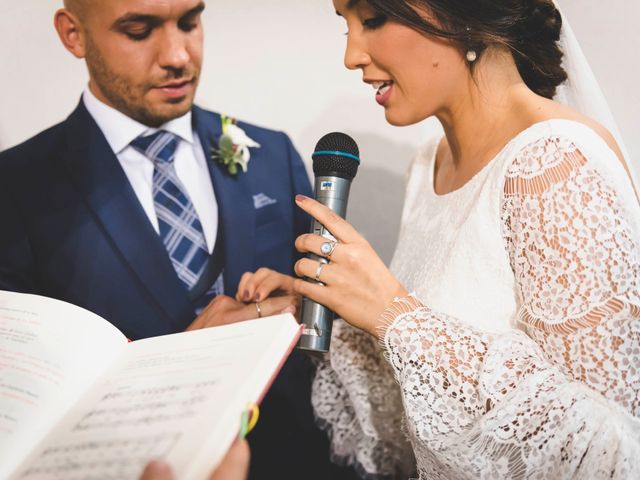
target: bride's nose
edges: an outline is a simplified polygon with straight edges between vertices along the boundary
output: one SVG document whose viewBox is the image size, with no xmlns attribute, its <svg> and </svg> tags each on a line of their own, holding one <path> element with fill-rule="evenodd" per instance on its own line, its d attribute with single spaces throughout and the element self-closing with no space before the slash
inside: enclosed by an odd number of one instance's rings
<svg viewBox="0 0 640 480">
<path fill-rule="evenodd" d="M 363 68 L 371 63 L 371 59 L 363 45 L 361 40 L 353 36 L 349 35 L 347 38 L 347 44 L 345 52 L 344 63 L 346 68 L 352 70 Z"/>
</svg>

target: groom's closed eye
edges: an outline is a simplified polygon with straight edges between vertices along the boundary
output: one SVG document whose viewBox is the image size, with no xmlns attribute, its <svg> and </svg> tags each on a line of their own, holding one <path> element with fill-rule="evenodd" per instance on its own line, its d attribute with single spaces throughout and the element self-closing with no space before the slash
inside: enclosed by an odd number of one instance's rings
<svg viewBox="0 0 640 480">
<path fill-rule="evenodd" d="M 113 23 L 111 30 L 122 33 L 132 40 L 137 41 L 141 41 L 147 38 L 155 28 L 161 24 L 161 20 L 157 17 L 146 15 L 131 14 L 120 18 Z"/>
</svg>

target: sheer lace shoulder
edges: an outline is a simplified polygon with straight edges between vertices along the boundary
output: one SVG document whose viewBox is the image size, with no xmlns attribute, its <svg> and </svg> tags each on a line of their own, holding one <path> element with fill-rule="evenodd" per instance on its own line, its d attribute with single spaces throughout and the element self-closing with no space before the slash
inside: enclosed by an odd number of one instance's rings
<svg viewBox="0 0 640 480">
<path fill-rule="evenodd" d="M 640 250 L 637 243 L 639 237 L 631 220 L 638 215 L 638 206 L 631 199 L 625 202 L 619 193 L 621 185 L 612 184 L 611 176 L 602 172 L 602 162 L 591 161 L 572 139 L 560 135 L 539 139 L 521 150 L 511 165 L 506 176 L 502 214 L 505 240 L 521 298 L 519 317 L 527 332 L 543 349 L 547 355 L 569 375 L 622 404 L 636 415 L 640 415 L 638 388 L 640 373 L 630 360 L 637 362 L 640 351 Z M 610 169 L 624 169 L 612 154 Z"/>
</svg>

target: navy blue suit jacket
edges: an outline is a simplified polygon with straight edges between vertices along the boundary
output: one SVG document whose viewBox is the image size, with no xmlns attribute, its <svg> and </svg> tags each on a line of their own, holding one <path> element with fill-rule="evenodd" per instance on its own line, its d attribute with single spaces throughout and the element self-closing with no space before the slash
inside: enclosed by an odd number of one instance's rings
<svg viewBox="0 0 640 480">
<path fill-rule="evenodd" d="M 68 120 L 0 155 L 0 175 L 2 202 L 2 248 L 0 252 L 0 288 L 40 294 L 64 300 L 90 310 L 110 321 L 132 340 L 183 331 L 194 319 L 193 306 L 177 277 L 161 240 L 150 223 L 125 174 L 102 133 L 81 102 Z M 253 150 L 248 172 L 232 176 L 217 161 L 207 160 L 219 210 L 219 219 L 223 234 L 225 262 L 225 293 L 233 297 L 242 274 L 264 266 L 290 274 L 295 256 L 293 244 L 295 237 L 308 229 L 309 222 L 293 202 L 295 193 L 310 194 L 311 188 L 303 164 L 286 135 L 241 123 L 249 136 L 262 145 Z M 192 112 L 194 125 L 206 154 L 221 134 L 220 116 L 195 107 Z M 253 197 L 262 193 L 278 202 L 256 210 Z"/>
<path fill-rule="evenodd" d="M 0 154 L 0 289 L 39 294 L 63 300 L 85 308 L 107 319 L 132 340 L 182 331 L 194 320 L 193 307 L 173 268 L 162 242 L 149 221 L 116 157 L 96 123 L 81 103 L 68 119 L 20 145 Z M 247 124 L 240 124 L 249 136 L 262 145 L 253 150 L 248 172 L 232 176 L 217 162 L 208 160 L 210 174 L 219 208 L 219 221 L 223 231 L 225 293 L 234 296 L 242 273 L 264 267 L 291 274 L 295 257 L 294 238 L 309 229 L 309 220 L 293 203 L 294 194 L 311 195 L 311 187 L 301 159 L 286 135 Z M 311 365 L 303 355 L 294 352 L 263 403 L 264 420 L 253 437 L 252 478 L 297 478 L 311 464 L 321 476 L 329 473 L 326 440 L 314 427 L 309 398 Z M 220 115 L 193 107 L 193 121 L 206 155 L 221 135 Z M 275 201 L 259 209 L 254 204 L 254 195 L 264 194 Z"/>
</svg>

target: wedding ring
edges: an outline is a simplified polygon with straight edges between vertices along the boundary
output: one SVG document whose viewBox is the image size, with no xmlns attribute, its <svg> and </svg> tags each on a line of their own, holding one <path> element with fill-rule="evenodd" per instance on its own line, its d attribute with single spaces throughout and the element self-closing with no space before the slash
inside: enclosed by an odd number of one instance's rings
<svg viewBox="0 0 640 480">
<path fill-rule="evenodd" d="M 321 262 L 319 262 L 318 266 L 315 273 L 315 279 L 317 282 L 321 282 L 320 277 L 322 270 L 326 264 L 327 263 Z"/>
<path fill-rule="evenodd" d="M 259 302 L 255 302 L 254 304 L 258 315 L 258 318 L 260 318 L 262 317 L 262 313 L 261 308 Z"/>
<path fill-rule="evenodd" d="M 323 243 L 320 248 L 321 252 L 326 258 L 330 258 L 330 257 L 333 253 L 337 247 L 338 243 L 337 241 L 329 241 Z"/>
</svg>

